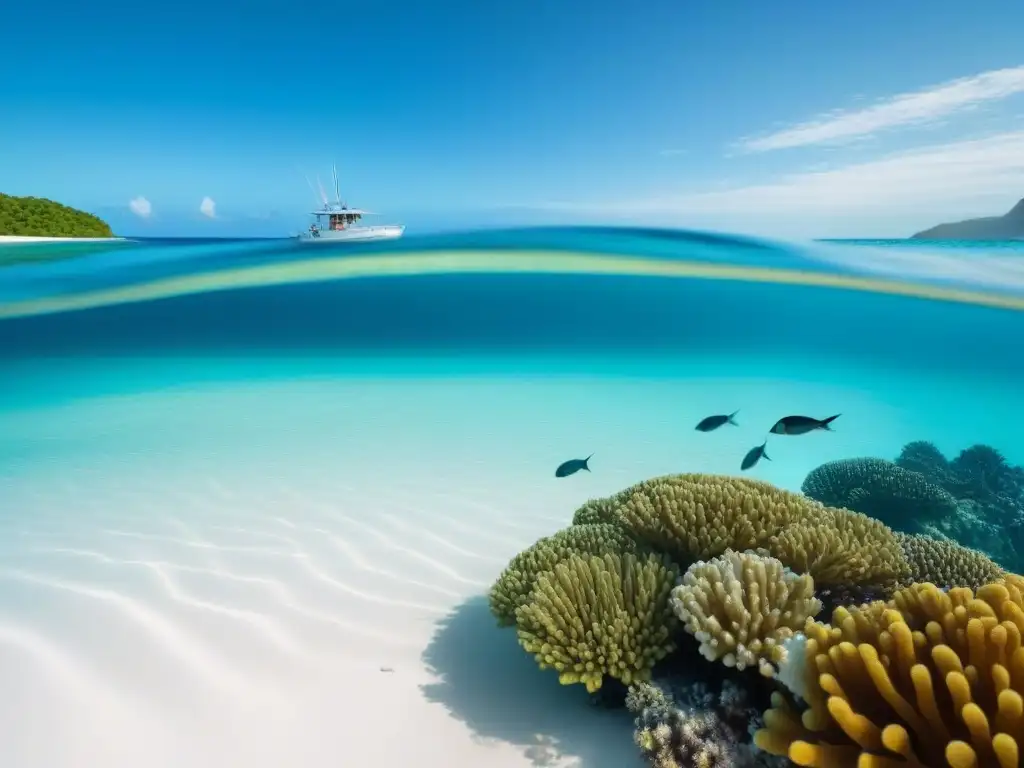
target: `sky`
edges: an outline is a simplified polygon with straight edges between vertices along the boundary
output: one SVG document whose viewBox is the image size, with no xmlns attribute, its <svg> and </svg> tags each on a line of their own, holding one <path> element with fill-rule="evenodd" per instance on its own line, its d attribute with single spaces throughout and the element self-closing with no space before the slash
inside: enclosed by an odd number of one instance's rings
<svg viewBox="0 0 1024 768">
<path fill-rule="evenodd" d="M 288 235 L 306 227 L 316 200 L 305 178 L 330 182 L 330 165 L 336 162 L 344 201 L 379 213 L 378 223 L 405 222 L 409 232 L 483 226 L 590 223 L 659 225 L 779 237 L 901 237 L 943 221 L 1003 213 L 1024 195 L 1024 5 L 1020 0 L 910 0 L 856 3 L 648 0 L 635 4 L 597 0 L 482 2 L 478 0 L 366 0 L 354 3 L 176 1 L 170 4 L 50 1 L 5 7 L 0 66 L 0 192 L 46 197 L 97 213 L 123 235 L 190 236 Z"/>
</svg>

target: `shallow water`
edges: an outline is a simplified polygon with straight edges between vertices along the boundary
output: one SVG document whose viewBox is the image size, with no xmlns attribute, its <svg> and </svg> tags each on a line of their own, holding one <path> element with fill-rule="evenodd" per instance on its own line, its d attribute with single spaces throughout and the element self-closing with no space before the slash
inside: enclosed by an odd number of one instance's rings
<svg viewBox="0 0 1024 768">
<path fill-rule="evenodd" d="M 552 229 L 410 238 L 397 247 L 301 248 L 286 241 L 158 242 L 118 245 L 71 259 L 20 264 L 0 270 L 0 670 L 7 691 L 0 712 L 3 766 L 317 766 L 425 764 L 636 766 L 628 718 L 588 708 L 578 686 L 562 687 L 516 648 L 514 633 L 496 629 L 481 595 L 516 551 L 567 524 L 579 504 L 648 477 L 675 472 L 739 473 L 739 461 L 781 415 L 841 415 L 832 432 L 769 440 L 770 459 L 747 473 L 792 490 L 822 461 L 859 456 L 895 457 L 906 442 L 928 439 L 950 456 L 977 442 L 995 446 L 1013 464 L 1024 464 L 1019 394 L 1024 368 L 1024 246 L 869 242 L 789 245 L 664 231 Z M 701 417 L 738 410 L 738 425 L 703 435 L 692 429 Z M 593 453 L 592 472 L 554 479 L 559 462 Z M 395 738 L 368 741 L 382 717 L 396 718 Z M 601 719 L 617 740 L 597 742 L 592 733 Z"/>
</svg>

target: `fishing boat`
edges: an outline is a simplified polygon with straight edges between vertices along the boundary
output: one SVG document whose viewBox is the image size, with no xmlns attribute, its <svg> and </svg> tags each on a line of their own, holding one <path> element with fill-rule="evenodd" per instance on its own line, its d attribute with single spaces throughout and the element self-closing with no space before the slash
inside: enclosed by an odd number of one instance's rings
<svg viewBox="0 0 1024 768">
<path fill-rule="evenodd" d="M 362 209 L 350 208 L 341 200 L 336 167 L 332 167 L 335 196 L 335 203 L 329 202 L 318 176 L 317 181 L 318 190 L 313 189 L 312 183 L 307 180 L 315 195 L 318 191 L 322 207 L 310 213 L 316 219 L 306 231 L 300 233 L 296 236 L 299 242 L 309 244 L 328 243 L 364 242 L 399 238 L 403 235 L 405 226 L 397 224 L 377 225 L 364 225 L 359 223 L 363 217 L 376 215 Z"/>
</svg>

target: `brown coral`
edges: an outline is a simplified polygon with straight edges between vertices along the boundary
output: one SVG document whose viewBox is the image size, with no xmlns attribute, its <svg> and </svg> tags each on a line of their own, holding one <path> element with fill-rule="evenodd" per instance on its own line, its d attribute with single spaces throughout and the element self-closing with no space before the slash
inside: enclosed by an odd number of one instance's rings
<svg viewBox="0 0 1024 768">
<path fill-rule="evenodd" d="M 952 541 L 940 540 L 921 535 L 898 533 L 896 535 L 903 553 L 911 568 L 909 582 L 930 582 L 942 587 L 967 587 L 976 588 L 1002 578 L 1006 572 L 982 552 L 962 546 Z"/>
<path fill-rule="evenodd" d="M 907 566 L 892 531 L 879 522 L 853 512 L 829 508 L 803 496 L 782 490 L 766 482 L 717 475 L 685 474 L 646 480 L 619 494 L 618 517 L 634 535 L 685 564 L 722 554 L 727 549 L 742 550 L 761 549 L 798 572 L 811 574 L 817 584 L 856 583 L 871 584 L 891 583 L 907 574 Z"/>
<path fill-rule="evenodd" d="M 932 584 L 917 584 L 896 593 L 890 602 L 836 611 L 831 625 L 808 622 L 805 638 L 795 638 L 780 678 L 809 704 L 801 715 L 778 693 L 773 698 L 773 708 L 764 714 L 766 727 L 756 733 L 756 744 L 772 754 L 786 755 L 798 765 L 837 768 L 861 768 L 865 766 L 916 766 L 920 768 L 1017 768 L 1024 739 L 1024 599 L 1015 585 L 1003 583 L 986 584 L 975 592 L 963 587 L 944 592 Z"/>
<path fill-rule="evenodd" d="M 687 631 L 699 641 L 701 654 L 710 660 L 721 660 L 727 666 L 741 669 L 757 665 L 766 676 L 774 672 L 774 665 L 783 660 L 785 653 L 782 643 L 804 627 L 806 620 L 820 612 L 821 602 L 814 597 L 814 581 L 809 575 L 799 575 L 787 570 L 779 560 L 752 553 L 740 553 L 730 550 L 720 557 L 695 563 L 685 573 L 681 584 L 672 590 L 671 605 Z"/>
</svg>

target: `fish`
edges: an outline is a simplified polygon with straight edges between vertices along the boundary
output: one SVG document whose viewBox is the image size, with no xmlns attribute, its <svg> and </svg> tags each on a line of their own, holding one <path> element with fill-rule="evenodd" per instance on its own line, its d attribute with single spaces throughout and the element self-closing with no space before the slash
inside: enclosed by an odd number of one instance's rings
<svg viewBox="0 0 1024 768">
<path fill-rule="evenodd" d="M 707 417 L 700 421 L 695 428 L 697 431 L 708 432 L 712 431 L 726 424 L 730 424 L 734 426 L 738 426 L 734 419 L 739 410 L 727 415 L 715 415 Z"/>
<path fill-rule="evenodd" d="M 575 473 L 581 470 L 591 471 L 588 465 L 588 463 L 593 454 L 584 459 L 573 459 L 565 462 L 558 466 L 555 472 L 555 477 L 566 477 Z"/>
<path fill-rule="evenodd" d="M 782 435 L 799 435 L 808 433 L 815 430 L 822 430 L 831 431 L 830 423 L 842 414 L 837 414 L 828 418 L 821 420 L 805 416 L 788 416 L 779 420 L 771 429 L 771 433 Z"/>
<path fill-rule="evenodd" d="M 750 449 L 741 462 L 741 470 L 745 471 L 751 468 L 757 464 L 761 458 L 771 462 L 771 458 L 767 455 L 766 450 L 767 438 L 762 445 Z"/>
</svg>

